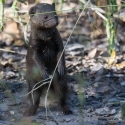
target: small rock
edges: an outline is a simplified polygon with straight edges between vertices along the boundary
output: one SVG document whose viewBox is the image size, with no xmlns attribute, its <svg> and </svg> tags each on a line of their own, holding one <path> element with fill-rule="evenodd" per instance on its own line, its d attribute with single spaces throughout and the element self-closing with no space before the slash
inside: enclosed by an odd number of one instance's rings
<svg viewBox="0 0 125 125">
<path fill-rule="evenodd" d="M 117 70 L 118 69 L 114 66 L 112 66 L 111 69 L 116 72 Z"/>
<path fill-rule="evenodd" d="M 79 49 L 83 49 L 85 47 L 83 45 L 78 43 L 74 43 L 74 44 L 67 45 L 65 50 L 68 51 L 73 51 Z"/>
<path fill-rule="evenodd" d="M 110 98 L 108 102 L 110 103 L 117 102 L 119 101 L 115 98 L 111 98 L 111 100 Z"/>
<path fill-rule="evenodd" d="M 111 77 L 111 74 L 106 74 L 106 77 L 109 77 L 107 78 Z"/>
<path fill-rule="evenodd" d="M 83 59 L 82 62 L 83 66 L 86 62 L 86 60 Z"/>
<path fill-rule="evenodd" d="M 97 91 L 99 93 L 103 93 L 101 94 L 108 93 L 109 93 L 110 89 L 110 87 L 108 86 L 102 86 L 98 88 Z"/>
<path fill-rule="evenodd" d="M 91 64 L 94 65 L 96 64 L 96 59 L 92 58 L 94 59 L 91 59 L 87 60 L 88 64 L 89 62 L 91 66 Z"/>
<path fill-rule="evenodd" d="M 114 115 L 116 112 L 115 108 L 114 110 L 113 108 L 110 113 L 110 115 Z"/>
<path fill-rule="evenodd" d="M 109 111 L 109 107 L 104 107 L 104 109 L 107 113 Z"/>
<path fill-rule="evenodd" d="M 91 69 L 92 73 L 94 73 L 100 70 L 100 72 L 102 68 L 103 70 L 103 65 L 100 63 L 95 64 L 92 68 L 91 66 Z"/>
<path fill-rule="evenodd" d="M 108 115 L 106 116 L 110 115 L 114 115 L 116 112 L 116 110 L 115 109 L 109 110 L 109 108 L 108 107 L 104 107 L 104 108 L 95 109 L 97 110 L 95 112 L 99 115 Z"/>
<path fill-rule="evenodd" d="M 15 57 L 11 54 L 9 54 L 5 52 L 6 53 L 2 53 L 4 54 L 2 55 L 4 59 L 10 59 L 11 57 L 11 59 Z"/>
<path fill-rule="evenodd" d="M 115 77 L 124 77 L 124 74 L 121 74 L 117 73 L 119 74 L 116 73 L 112 75 Z"/>
<path fill-rule="evenodd" d="M 14 111 L 10 111 L 10 114 L 13 115 L 14 115 Z"/>
<path fill-rule="evenodd" d="M 68 122 L 72 120 L 69 118 L 65 120 L 67 121 L 65 122 Z"/>
<path fill-rule="evenodd" d="M 94 87 L 98 87 L 98 83 L 94 83 Z"/>
<path fill-rule="evenodd" d="M 6 78 L 11 78 L 15 76 L 15 73 L 11 71 L 7 72 L 6 73 Z"/>
<path fill-rule="evenodd" d="M 88 62 L 87 64 L 86 62 L 84 65 L 85 68 L 88 68 L 89 66 Z"/>
<path fill-rule="evenodd" d="M 115 98 L 112 98 L 108 100 L 108 105 L 111 106 L 119 106 L 120 102 Z"/>
<path fill-rule="evenodd" d="M 105 115 L 106 114 L 106 110 L 105 112 L 104 108 L 98 108 L 100 109 L 96 109 L 95 113 L 99 115 Z"/>
<path fill-rule="evenodd" d="M 125 82 L 121 82 L 121 84 L 120 82 L 121 86 L 125 86 Z"/>
</svg>

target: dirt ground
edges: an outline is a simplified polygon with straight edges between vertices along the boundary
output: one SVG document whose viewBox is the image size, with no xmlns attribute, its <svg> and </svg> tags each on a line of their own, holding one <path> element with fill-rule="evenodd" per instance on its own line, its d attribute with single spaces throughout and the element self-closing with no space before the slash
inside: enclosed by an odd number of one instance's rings
<svg viewBox="0 0 125 125">
<path fill-rule="evenodd" d="M 90 19 L 85 11 L 79 21 L 67 46 L 65 51 L 66 65 L 68 73 L 68 84 L 70 93 L 67 102 L 69 106 L 74 113 L 70 115 L 66 115 L 62 114 L 58 105 L 57 95 L 50 96 L 51 92 L 49 95 L 48 102 L 47 118 L 46 115 L 46 110 L 44 106 L 45 100 L 44 101 L 45 94 L 41 99 L 41 103 L 36 115 L 31 117 L 24 117 L 22 114 L 24 110 L 29 107 L 27 96 L 22 96 L 27 94 L 27 85 L 25 75 L 26 70 L 25 61 L 25 57 L 27 49 L 24 39 L 22 27 L 21 27 L 16 23 L 14 21 L 6 22 L 5 31 L 1 33 L 0 38 L 0 48 L 5 50 L 9 50 L 9 52 L 4 51 L 0 51 L 0 125 L 125 125 L 125 123 L 122 118 L 122 107 L 125 101 L 125 70 L 124 65 L 125 55 L 124 46 L 125 48 L 124 40 L 121 45 L 121 43 L 117 43 L 116 50 L 117 54 L 115 59 L 111 59 L 107 49 L 108 44 L 104 25 L 103 27 L 103 22 L 99 17 L 98 22 L 99 28 L 98 30 L 94 28 Z M 64 46 L 68 38 L 79 15 L 75 12 L 71 12 L 67 17 L 63 16 L 59 16 L 59 22 L 58 29 L 61 35 L 64 44 Z M 120 39 L 125 40 L 125 25 L 118 23 L 118 29 L 117 34 Z M 90 13 L 90 15 L 94 20 L 93 14 L 94 13 Z M 11 50 L 15 51 L 15 53 L 10 51 Z M 9 34 L 5 33 L 9 31 Z"/>
</svg>

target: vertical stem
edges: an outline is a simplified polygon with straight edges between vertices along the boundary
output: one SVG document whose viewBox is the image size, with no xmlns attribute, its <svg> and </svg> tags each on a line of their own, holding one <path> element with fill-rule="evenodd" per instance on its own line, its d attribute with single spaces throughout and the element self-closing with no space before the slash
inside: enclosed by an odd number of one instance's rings
<svg viewBox="0 0 125 125">
<path fill-rule="evenodd" d="M 107 16 L 108 20 L 106 22 L 106 29 L 108 40 L 108 47 L 110 55 L 112 55 L 112 52 L 113 54 L 116 50 L 116 42 L 115 44 L 116 34 L 115 23 L 113 18 L 113 14 L 117 11 L 117 7 L 112 5 L 116 5 L 116 0 L 107 0 L 107 4 L 111 5 L 110 6 L 107 10 Z"/>
<path fill-rule="evenodd" d="M 4 20 L 4 6 L 5 0 L 0 0 L 0 28 L 3 32 Z"/>
<path fill-rule="evenodd" d="M 65 2 L 63 0 L 59 0 L 59 8 L 61 13 L 63 12 L 61 11 L 63 6 L 63 2 Z"/>
</svg>

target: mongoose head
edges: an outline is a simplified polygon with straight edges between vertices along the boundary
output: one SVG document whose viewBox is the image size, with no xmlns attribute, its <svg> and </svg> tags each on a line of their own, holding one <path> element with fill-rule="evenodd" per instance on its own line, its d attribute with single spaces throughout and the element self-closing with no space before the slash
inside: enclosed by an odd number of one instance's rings
<svg viewBox="0 0 125 125">
<path fill-rule="evenodd" d="M 31 23 L 33 23 L 33 25 L 39 28 L 49 28 L 56 27 L 58 24 L 58 20 L 57 15 L 55 11 L 55 6 L 54 2 L 53 4 L 49 4 L 42 3 L 38 4 L 30 8 L 29 12 Z"/>
</svg>

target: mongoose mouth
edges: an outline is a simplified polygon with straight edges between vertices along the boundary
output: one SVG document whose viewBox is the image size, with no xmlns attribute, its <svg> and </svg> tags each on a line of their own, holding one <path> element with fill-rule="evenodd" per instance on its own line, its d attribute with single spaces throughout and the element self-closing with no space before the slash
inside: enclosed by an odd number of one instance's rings
<svg viewBox="0 0 125 125">
<path fill-rule="evenodd" d="M 47 28 L 52 28 L 57 26 L 58 24 L 58 20 L 55 19 L 55 18 L 51 18 L 43 22 L 44 27 Z"/>
</svg>

